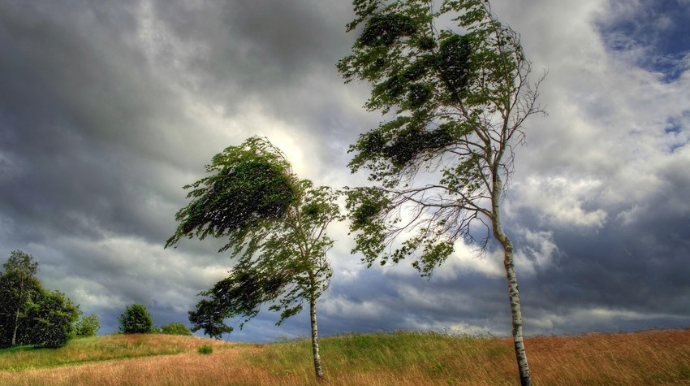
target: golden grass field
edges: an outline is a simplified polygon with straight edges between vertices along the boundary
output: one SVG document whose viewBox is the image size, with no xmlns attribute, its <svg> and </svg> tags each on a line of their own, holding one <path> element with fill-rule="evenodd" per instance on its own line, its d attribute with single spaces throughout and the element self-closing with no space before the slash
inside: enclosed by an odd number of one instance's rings
<svg viewBox="0 0 690 386">
<path fill-rule="evenodd" d="M 313 374 L 309 341 L 305 339 L 261 345 L 219 342 L 201 338 L 161 335 L 115 335 L 74 340 L 64 348 L 53 350 L 37 350 L 28 348 L 0 350 L 0 386 L 81 385 L 119 386 L 124 385 L 176 386 L 265 385 L 318 385 Z M 327 385 L 394 385 L 398 386 L 437 385 L 519 385 L 511 340 L 492 337 L 462 337 L 433 333 L 399 332 L 384 334 L 334 336 L 322 339 L 321 348 Z M 533 381 L 536 386 L 555 385 L 690 385 L 690 329 L 650 331 L 624 334 L 588 334 L 583 336 L 526 338 Z M 204 355 L 197 352 L 201 345 L 212 345 L 213 353 Z"/>
</svg>

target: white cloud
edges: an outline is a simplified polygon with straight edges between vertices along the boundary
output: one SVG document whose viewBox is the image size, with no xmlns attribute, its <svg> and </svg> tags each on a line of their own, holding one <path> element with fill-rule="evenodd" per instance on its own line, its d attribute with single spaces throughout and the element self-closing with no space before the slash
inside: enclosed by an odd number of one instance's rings
<svg viewBox="0 0 690 386">
<path fill-rule="evenodd" d="M 583 207 L 585 202 L 592 202 L 599 196 L 602 183 L 597 180 L 570 180 L 566 177 L 549 177 L 541 179 L 537 177 L 531 177 L 524 183 L 517 184 L 513 187 L 515 196 L 506 206 L 508 213 L 513 216 L 518 216 L 517 211 L 524 207 L 541 214 L 543 223 L 561 226 L 575 225 L 573 226 L 600 228 L 605 224 L 607 213 L 602 209 L 587 210 Z"/>
<path fill-rule="evenodd" d="M 388 308 L 378 302 L 382 299 L 375 299 L 379 301 L 355 301 L 342 297 L 329 297 L 319 304 L 320 311 L 323 315 L 333 317 L 341 317 L 347 314 L 347 318 L 353 322 L 365 320 L 380 320 L 386 317 L 388 313 Z"/>
</svg>

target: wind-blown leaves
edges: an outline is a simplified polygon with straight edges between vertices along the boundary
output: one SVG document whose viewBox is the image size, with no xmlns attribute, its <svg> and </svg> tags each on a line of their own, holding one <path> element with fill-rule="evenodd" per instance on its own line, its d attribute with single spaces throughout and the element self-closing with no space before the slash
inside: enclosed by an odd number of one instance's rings
<svg viewBox="0 0 690 386">
<path fill-rule="evenodd" d="M 474 224 L 485 227 L 488 236 L 480 239 L 480 247 L 487 242 L 492 215 L 491 202 L 497 179 L 505 180 L 512 169 L 512 143 L 521 139 L 520 125 L 528 115 L 541 111 L 536 104 L 536 92 L 527 81 L 531 68 L 523 53 L 518 34 L 494 19 L 486 0 L 444 1 L 440 4 L 427 0 L 392 1 L 356 0 L 354 4 L 357 18 L 348 25 L 348 31 L 363 26 L 351 54 L 338 62 L 338 68 L 346 82 L 356 79 L 372 83 L 371 96 L 364 106 L 368 109 L 381 111 L 386 119 L 376 128 L 362 134 L 350 150 L 353 156 L 349 165 L 353 173 L 367 168 L 370 179 L 382 185 L 380 193 L 391 204 L 363 227 L 357 217 L 359 212 L 353 212 L 352 231 L 367 234 L 355 235 L 358 245 L 354 250 L 364 253 L 367 263 L 377 259 L 398 261 L 406 257 L 414 257 L 413 265 L 428 275 L 452 253 L 454 241 L 461 239 L 474 240 Z M 433 183 L 414 184 L 419 172 L 428 172 Z M 411 237 L 398 248 L 392 248 L 394 238 L 404 233 Z M 362 192 L 352 190 L 350 200 L 363 199 Z M 452 20 L 456 25 L 440 26 L 439 20 Z M 374 247 L 373 242 L 381 242 L 386 247 Z"/>
<path fill-rule="evenodd" d="M 296 198 L 295 178 L 291 173 L 289 165 L 281 152 L 261 138 L 253 137 L 240 147 L 229 147 L 213 158 L 213 163 L 207 167 L 207 172 L 214 174 L 184 187 L 191 190 L 186 197 L 194 199 L 188 206 L 180 210 L 175 217 L 180 223 L 175 234 L 166 242 L 166 247 L 176 244 L 182 237 L 203 239 L 209 235 L 213 237 L 232 236 L 231 240 L 221 251 L 234 246 L 243 245 L 244 237 L 253 229 L 261 227 L 262 223 L 274 221 L 282 217 Z"/>
</svg>

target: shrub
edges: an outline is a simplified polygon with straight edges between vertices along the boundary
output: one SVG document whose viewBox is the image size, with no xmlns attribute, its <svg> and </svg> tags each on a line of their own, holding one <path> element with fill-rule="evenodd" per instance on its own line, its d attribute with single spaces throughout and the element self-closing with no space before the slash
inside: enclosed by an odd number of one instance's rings
<svg viewBox="0 0 690 386">
<path fill-rule="evenodd" d="M 182 323 L 170 323 L 170 324 L 159 327 L 159 332 L 163 334 L 174 335 L 180 335 L 191 336 L 192 332 Z"/>
<path fill-rule="evenodd" d="M 140 304 L 134 304 L 130 306 L 127 306 L 125 312 L 119 317 L 120 327 L 120 331 L 126 334 L 145 333 L 149 333 L 153 331 L 153 322 L 152 318 L 145 307 Z"/>
<path fill-rule="evenodd" d="M 68 341 L 74 337 L 74 329 L 73 324 L 78 318 L 79 313 L 78 306 L 74 305 L 64 294 L 58 291 L 43 291 L 40 296 L 36 296 L 35 305 L 29 313 L 30 320 L 29 335 L 31 344 L 38 348 L 58 348 L 66 345 Z"/>
<path fill-rule="evenodd" d="M 213 351 L 213 347 L 209 345 L 204 345 L 198 348 L 198 353 L 203 354 L 211 354 Z"/>
<path fill-rule="evenodd" d="M 74 324 L 76 335 L 82 337 L 95 336 L 100 328 L 100 323 L 98 319 L 97 315 L 93 314 L 92 315 L 84 316 L 78 321 Z"/>
</svg>

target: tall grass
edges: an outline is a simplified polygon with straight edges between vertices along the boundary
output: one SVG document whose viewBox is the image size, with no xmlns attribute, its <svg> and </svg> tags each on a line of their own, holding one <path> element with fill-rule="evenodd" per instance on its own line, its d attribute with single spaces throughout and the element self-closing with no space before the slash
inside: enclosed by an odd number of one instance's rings
<svg viewBox="0 0 690 386">
<path fill-rule="evenodd" d="M 286 385 L 317 385 L 313 372 L 310 342 L 306 339 L 262 345 L 228 344 L 197 338 L 153 335 L 127 338 L 133 353 L 149 345 L 162 353 L 181 352 L 177 355 L 151 356 L 121 355 L 125 359 L 59 366 L 47 359 L 41 359 L 46 366 L 27 361 L 34 369 L 8 369 L 6 356 L 26 355 L 32 351 L 0 352 L 0 380 L 0 385 L 101 385 L 106 386 L 133 385 L 171 386 L 180 385 L 205 386 Z M 456 337 L 433 333 L 409 333 L 334 336 L 321 339 L 321 348 L 328 385 L 403 385 L 518 385 L 517 372 L 511 341 L 492 337 Z M 534 385 L 552 385 L 614 385 L 690 385 L 690 330 L 665 330 L 625 334 L 594 334 L 572 337 L 536 337 L 526 339 Z M 95 339 L 90 342 L 75 342 L 76 346 L 91 346 L 85 351 L 102 352 L 101 346 L 122 345 L 123 335 Z M 213 354 L 201 355 L 196 350 L 205 343 L 213 345 Z M 61 356 L 60 350 L 75 350 L 71 345 L 63 349 L 50 351 L 55 356 Z"/>
</svg>

